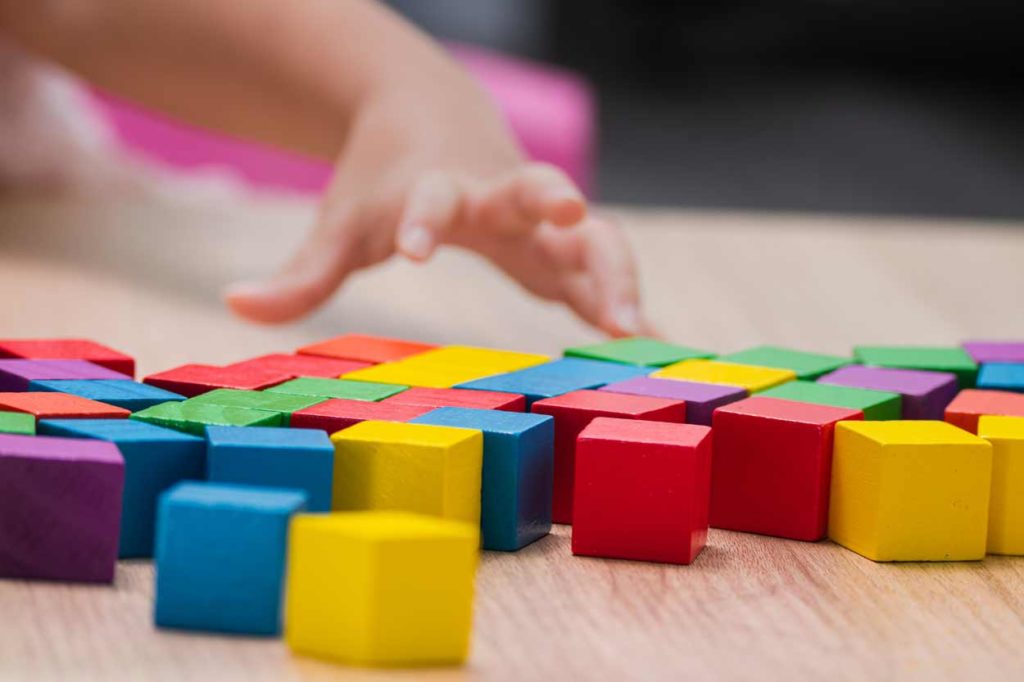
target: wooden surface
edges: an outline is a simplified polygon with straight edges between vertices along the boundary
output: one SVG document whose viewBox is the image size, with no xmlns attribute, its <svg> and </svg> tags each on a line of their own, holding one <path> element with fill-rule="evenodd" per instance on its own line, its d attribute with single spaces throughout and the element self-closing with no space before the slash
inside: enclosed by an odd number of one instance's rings
<svg viewBox="0 0 1024 682">
<path fill-rule="evenodd" d="M 479 573 L 473 650 L 468 666 L 455 670 L 380 672 L 346 669 L 291 657 L 280 642 L 159 632 L 151 626 L 152 571 L 148 562 L 122 562 L 114 588 L 1 581 L 0 586 L 0 680 L 376 680 L 380 679 L 497 680 L 691 680 L 1020 679 L 1024 671 L 1024 559 L 990 557 L 979 563 L 879 565 L 825 542 L 816 545 L 712 530 L 705 553 L 690 568 L 572 558 L 566 527 L 517 554 L 486 553 Z M 308 224 L 311 206 L 293 200 L 183 207 L 164 204 L 10 202 L 0 205 L 0 336 L 88 336 L 138 355 L 142 373 L 187 361 L 222 362 L 284 349 L 350 330 L 552 353 L 596 337 L 556 306 L 535 303 L 470 255 L 446 252 L 427 267 L 394 262 L 357 278 L 327 309 L 298 326 L 256 328 L 230 318 L 219 305 L 217 289 L 235 277 L 261 273 L 281 262 Z M 966 337 L 1024 337 L 1024 226 L 803 217 L 651 212 L 624 216 L 642 265 L 645 290 L 655 319 L 668 338 L 725 352 L 765 341 L 844 353 L 854 343 L 908 342 L 951 343 Z"/>
</svg>

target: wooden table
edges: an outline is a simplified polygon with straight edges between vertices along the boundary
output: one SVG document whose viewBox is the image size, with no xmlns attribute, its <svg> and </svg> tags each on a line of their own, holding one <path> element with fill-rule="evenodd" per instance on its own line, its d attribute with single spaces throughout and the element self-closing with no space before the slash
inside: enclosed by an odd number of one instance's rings
<svg viewBox="0 0 1024 682">
<path fill-rule="evenodd" d="M 1024 559 L 991 557 L 978 563 L 878 565 L 828 543 L 809 544 L 713 530 L 705 553 L 689 568 L 571 557 L 567 527 L 516 554 L 486 553 L 479 571 L 473 654 L 464 669 L 381 673 L 343 668 L 292 657 L 279 641 L 157 632 L 151 624 L 152 572 L 149 562 L 122 562 L 114 588 L 0 581 L 0 680 L 264 680 L 377 679 L 798 680 L 1019 678 L 1024 672 Z M 298 326 L 257 328 L 232 319 L 219 305 L 217 289 L 234 278 L 272 269 L 299 240 L 312 212 L 302 201 L 246 201 L 215 205 L 19 202 L 0 204 L 0 336 L 84 336 L 97 338 L 137 355 L 144 373 L 187 361 L 223 362 L 297 345 L 350 330 L 548 352 L 596 337 L 557 306 L 535 303 L 477 259 L 447 251 L 426 267 L 395 262 L 357 277 L 328 308 Z M 855 342 L 953 343 L 966 337 L 1024 337 L 1024 225 L 653 211 L 624 216 L 642 265 L 645 289 L 653 316 L 669 339 L 724 351 L 767 342 L 843 353 Z"/>
</svg>

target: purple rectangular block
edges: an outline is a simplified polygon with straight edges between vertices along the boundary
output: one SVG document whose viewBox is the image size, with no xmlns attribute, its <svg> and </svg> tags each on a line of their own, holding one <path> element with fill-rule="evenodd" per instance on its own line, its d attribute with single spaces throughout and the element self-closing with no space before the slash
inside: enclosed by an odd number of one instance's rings
<svg viewBox="0 0 1024 682">
<path fill-rule="evenodd" d="M 976 363 L 1024 363 L 1024 341 L 1015 342 L 995 341 L 969 341 L 962 344 L 965 351 L 973 358 Z"/>
<path fill-rule="evenodd" d="M 19 359 L 2 359 L 0 363 L 0 391 L 4 392 L 29 390 L 29 384 L 36 380 L 64 380 L 123 379 L 132 380 L 128 376 L 85 360 L 41 360 Z"/>
<path fill-rule="evenodd" d="M 818 379 L 820 383 L 899 393 L 902 397 L 902 415 L 904 419 L 921 420 L 942 420 L 946 406 L 955 398 L 958 392 L 957 376 L 953 373 L 850 365 L 834 371 Z"/>
<path fill-rule="evenodd" d="M 710 426 L 713 412 L 717 407 L 746 398 L 748 393 L 745 389 L 732 386 L 654 378 L 642 376 L 624 380 L 606 385 L 598 390 L 627 394 L 664 398 L 684 401 L 686 405 L 686 422 Z"/>
<path fill-rule="evenodd" d="M 124 461 L 116 445 L 108 441 L 36 436 L 0 435 L 0 577 L 87 582 L 109 582 L 113 580 L 117 557 L 124 477 Z"/>
</svg>

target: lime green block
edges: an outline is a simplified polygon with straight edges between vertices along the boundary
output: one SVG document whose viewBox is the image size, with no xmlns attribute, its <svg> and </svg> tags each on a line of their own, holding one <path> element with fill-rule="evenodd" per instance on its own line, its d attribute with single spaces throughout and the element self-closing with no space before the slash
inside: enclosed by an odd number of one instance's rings
<svg viewBox="0 0 1024 682">
<path fill-rule="evenodd" d="M 35 431 L 36 423 L 34 415 L 27 413 L 0 411 L 0 433 L 26 435 L 35 435 Z"/>
<path fill-rule="evenodd" d="M 757 395 L 803 402 L 862 410 L 865 420 L 894 420 L 902 418 L 902 396 L 897 393 L 826 384 L 797 380 L 773 387 Z"/>
<path fill-rule="evenodd" d="M 966 351 L 959 347 L 891 346 L 855 346 L 853 355 L 861 364 L 883 367 L 950 372 L 956 374 L 961 388 L 974 387 L 977 378 L 978 366 Z"/>
<path fill-rule="evenodd" d="M 368 401 L 379 401 L 406 390 L 408 386 L 400 385 L 339 379 L 307 377 L 300 377 L 266 389 L 266 393 L 278 393 L 320 397 L 324 399 L 333 398 L 339 398 Z"/>
<path fill-rule="evenodd" d="M 329 398 L 323 397 L 281 393 L 232 389 L 217 389 L 186 400 L 187 404 L 209 404 L 230 407 L 238 407 L 262 410 L 278 413 L 282 415 L 283 423 L 288 426 L 291 413 L 323 402 Z"/>
<path fill-rule="evenodd" d="M 205 427 L 209 425 L 226 426 L 284 426 L 283 414 L 276 412 L 240 407 L 184 402 L 165 402 L 131 414 L 130 418 L 201 436 L 205 436 Z"/>
<path fill-rule="evenodd" d="M 565 357 L 575 357 L 640 366 L 660 367 L 689 359 L 710 359 L 715 357 L 714 353 L 644 337 L 632 337 L 592 345 L 564 349 Z"/>
<path fill-rule="evenodd" d="M 741 364 L 761 366 L 783 369 L 790 369 L 796 373 L 798 379 L 815 379 L 836 369 L 852 363 L 852 359 L 838 356 L 805 352 L 781 347 L 765 345 L 751 348 L 719 357 L 719 360 Z"/>
</svg>

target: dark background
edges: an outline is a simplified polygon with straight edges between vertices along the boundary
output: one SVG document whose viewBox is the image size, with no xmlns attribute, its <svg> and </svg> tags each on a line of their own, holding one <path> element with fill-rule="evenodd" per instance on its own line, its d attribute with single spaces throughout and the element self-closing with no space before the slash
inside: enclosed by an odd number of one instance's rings
<svg viewBox="0 0 1024 682">
<path fill-rule="evenodd" d="M 597 193 L 603 201 L 701 207 L 1013 218 L 1024 217 L 1024 98 L 1021 75 L 1024 10 L 1016 3 L 904 0 L 780 0 L 772 2 L 650 2 L 562 0 L 393 0 L 392 4 L 435 36 L 483 45 L 510 53 L 566 66 L 583 73 L 597 89 L 600 109 L 600 139 Z"/>
</svg>

